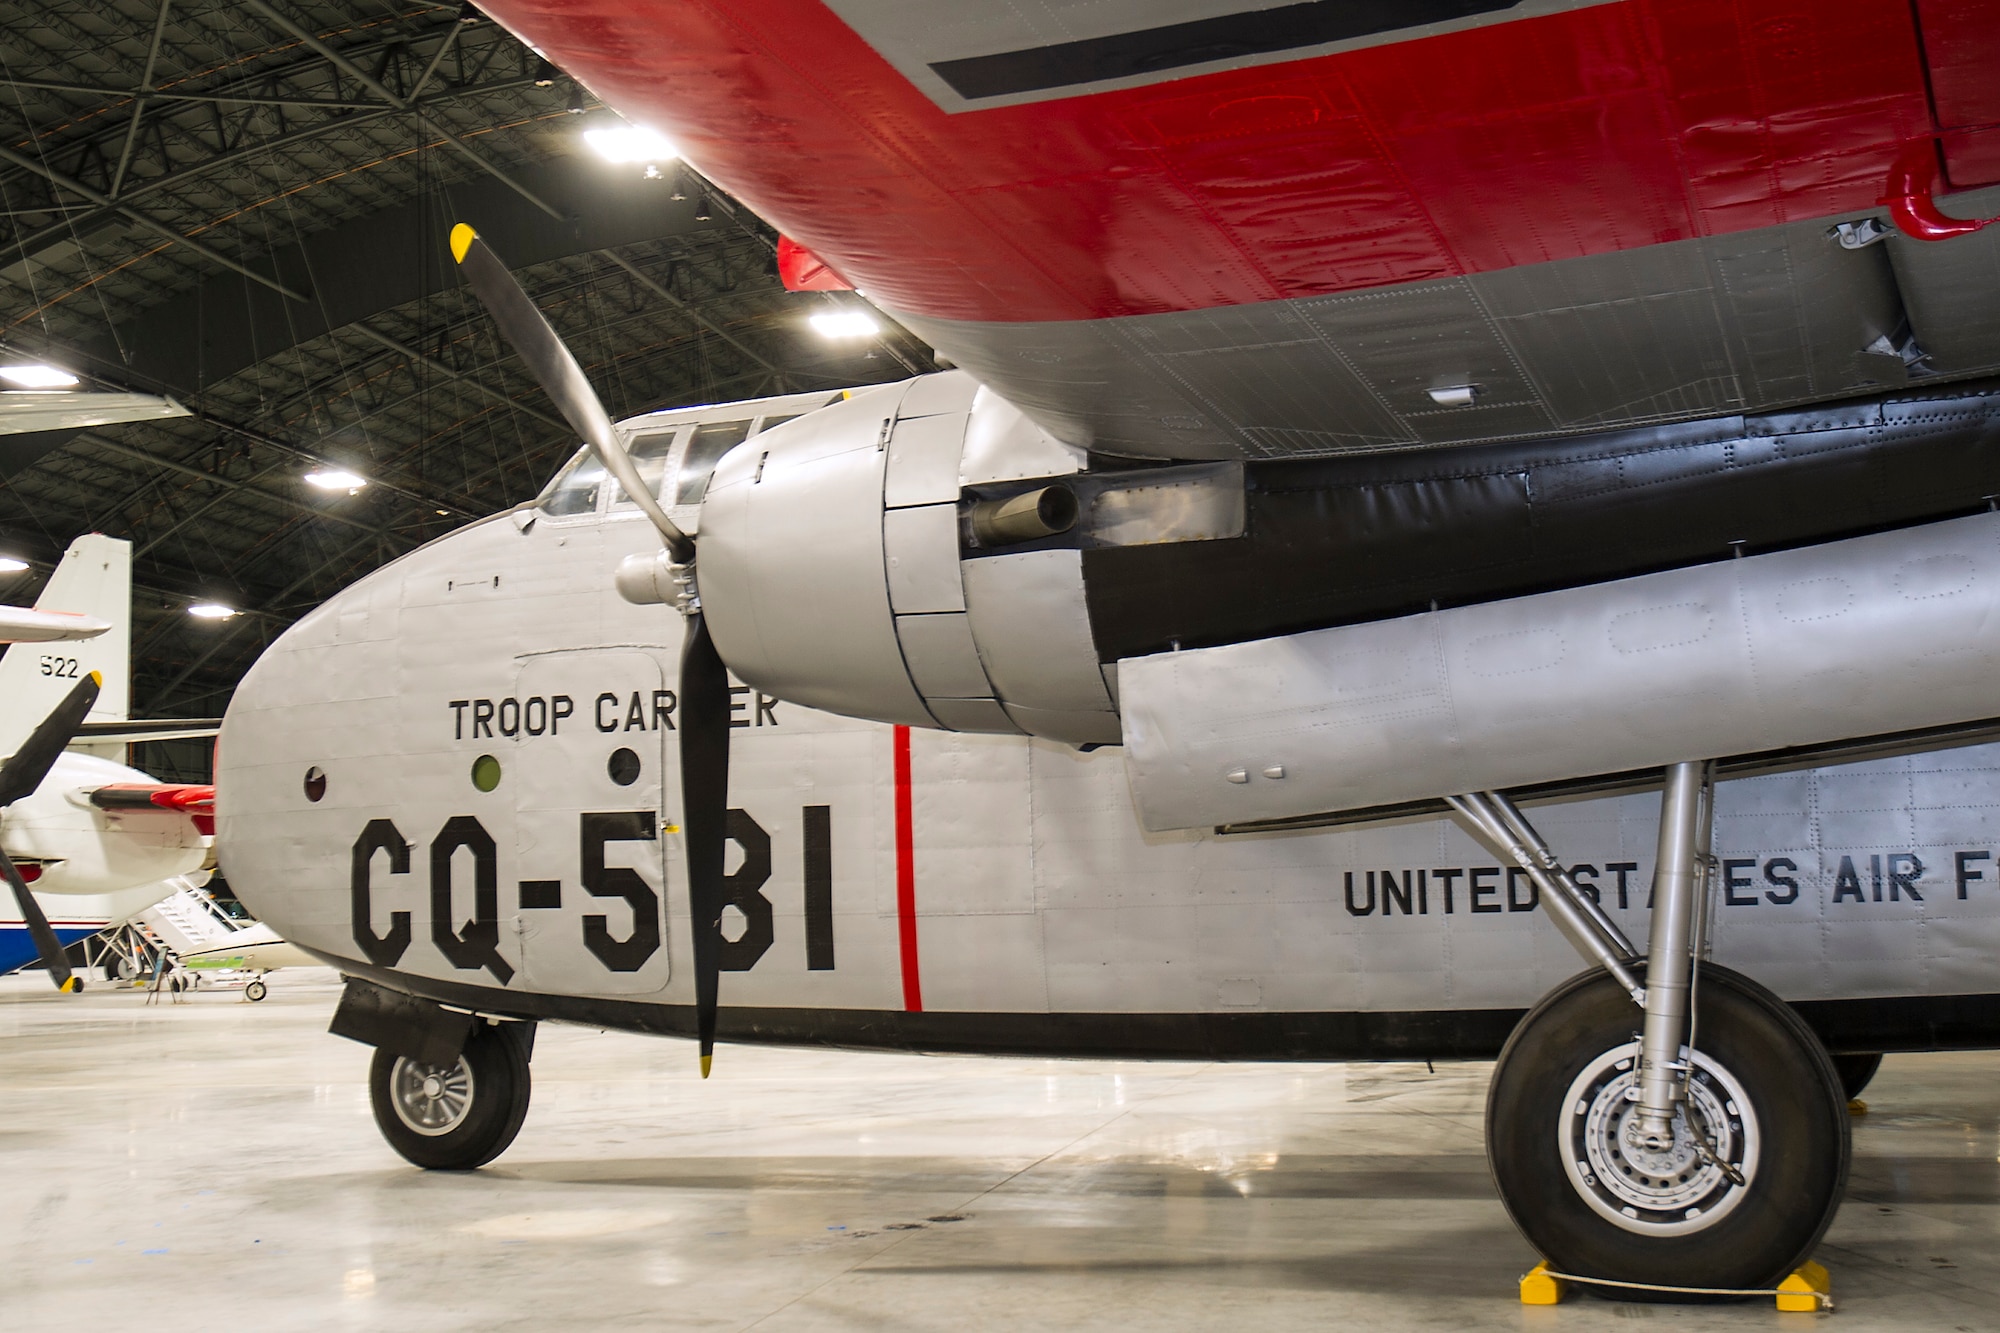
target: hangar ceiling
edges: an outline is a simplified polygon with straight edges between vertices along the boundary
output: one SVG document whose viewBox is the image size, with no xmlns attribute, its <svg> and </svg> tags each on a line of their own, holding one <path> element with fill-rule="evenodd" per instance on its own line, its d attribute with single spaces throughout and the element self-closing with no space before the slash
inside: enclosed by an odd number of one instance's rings
<svg viewBox="0 0 2000 1333">
<path fill-rule="evenodd" d="M 774 276 L 774 232 L 681 164 L 611 165 L 585 150 L 581 132 L 616 117 L 494 23 L 461 5 L 382 0 L 13 0 L 0 34 L 0 357 L 57 363 L 95 388 L 171 394 L 194 413 L 189 418 L 0 439 L 0 547 L 35 567 L 0 586 L 0 600 L 27 602 L 71 537 L 95 529 L 135 543 L 134 711 L 146 716 L 215 714 L 264 643 L 338 587 L 460 523 L 532 496 L 576 441 L 458 282 L 444 244 L 452 221 L 473 222 L 509 263 L 590 372 L 614 417 L 653 408 L 876 381 L 931 368 L 928 349 L 897 329 L 866 346 L 828 344 L 804 330 L 805 314 L 841 296 L 787 294 Z M 302 474 L 330 462 L 371 479 L 355 496 L 315 491 Z M 188 604 L 220 599 L 245 613 L 221 623 L 189 617 Z M 199 761 L 149 754 L 156 770 Z"/>
</svg>

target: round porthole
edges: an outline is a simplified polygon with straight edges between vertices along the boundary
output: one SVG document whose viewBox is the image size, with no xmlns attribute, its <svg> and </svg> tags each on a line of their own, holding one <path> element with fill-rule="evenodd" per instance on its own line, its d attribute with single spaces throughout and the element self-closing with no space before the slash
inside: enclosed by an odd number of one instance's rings
<svg viewBox="0 0 2000 1333">
<path fill-rule="evenodd" d="M 317 766 L 311 766 L 306 772 L 303 783 L 303 790 L 308 801 L 318 803 L 326 793 L 327 778 L 323 770 Z"/>
<path fill-rule="evenodd" d="M 491 792 L 497 788 L 501 779 L 501 767 L 499 762 L 493 755 L 481 755 L 474 762 L 471 769 L 471 780 L 476 789 L 482 792 Z"/>
<path fill-rule="evenodd" d="M 641 762 L 639 757 L 631 748 L 620 747 L 610 755 L 607 766 L 607 772 L 612 781 L 621 786 L 630 786 L 637 780 L 641 771 Z"/>
</svg>

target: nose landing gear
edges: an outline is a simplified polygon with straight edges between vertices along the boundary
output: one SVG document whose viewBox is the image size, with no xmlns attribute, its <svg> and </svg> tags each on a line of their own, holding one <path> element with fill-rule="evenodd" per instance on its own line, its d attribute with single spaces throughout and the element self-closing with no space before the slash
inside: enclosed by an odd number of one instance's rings
<svg viewBox="0 0 2000 1333">
<path fill-rule="evenodd" d="M 520 1024 L 480 1024 L 474 1029 L 461 1054 L 449 1063 L 431 1064 L 378 1048 L 371 1063 L 369 1083 L 374 1116 L 382 1135 L 399 1154 L 416 1166 L 437 1170 L 472 1170 L 494 1159 L 510 1145 L 524 1121 L 530 1098 L 529 1060 L 524 1044 L 514 1031 Z"/>
<path fill-rule="evenodd" d="M 1487 1144 L 1496 1184 L 1514 1221 L 1556 1272 L 1620 1285 L 1625 1300 L 1699 1299 L 1722 1292 L 1771 1287 L 1806 1260 L 1831 1222 L 1844 1191 L 1851 1151 L 1846 1094 L 1836 1064 L 1791 1007 L 1747 977 L 1700 961 L 1707 931 L 1713 786 L 1706 764 L 1670 765 L 1663 800 L 1650 946 L 1644 958 L 1570 879 L 1520 812 L 1499 793 L 1475 793 L 1452 800 L 1475 832 L 1537 879 L 1556 923 L 1594 968 L 1557 988 L 1521 1021 L 1498 1060 L 1487 1103 Z"/>
</svg>

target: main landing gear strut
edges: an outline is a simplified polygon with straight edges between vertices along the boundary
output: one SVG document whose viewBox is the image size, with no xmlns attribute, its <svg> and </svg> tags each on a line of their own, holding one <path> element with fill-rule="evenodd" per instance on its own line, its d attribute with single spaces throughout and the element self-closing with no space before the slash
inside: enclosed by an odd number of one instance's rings
<svg viewBox="0 0 2000 1333">
<path fill-rule="evenodd" d="M 1582 893 L 1520 811 L 1501 793 L 1470 793 L 1451 802 L 1476 833 L 1531 876 L 1559 929 L 1594 967 L 1559 986 L 1520 1022 L 1499 1058 L 1487 1102 L 1487 1145 L 1496 1184 L 1514 1221 L 1555 1271 L 1644 1288 L 1768 1289 L 1806 1260 L 1831 1222 L 1844 1190 L 1851 1151 L 1842 1081 L 1821 1042 L 1788 1005 L 1753 980 L 1700 959 L 1706 948 L 1713 784 L 1707 763 L 1670 765 L 1663 798 L 1648 950 L 1643 957 L 1593 899 Z M 1672 1290 L 1621 1291 L 1624 1299 L 1678 1299 Z"/>
</svg>

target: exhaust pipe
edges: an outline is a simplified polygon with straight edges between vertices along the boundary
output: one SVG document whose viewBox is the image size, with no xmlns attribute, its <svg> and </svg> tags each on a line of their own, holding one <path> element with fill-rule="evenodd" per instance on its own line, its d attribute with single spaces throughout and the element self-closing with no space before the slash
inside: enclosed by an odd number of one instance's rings
<svg viewBox="0 0 2000 1333">
<path fill-rule="evenodd" d="M 975 504 L 970 511 L 973 534 L 981 545 L 989 546 L 1012 544 L 1054 536 L 1070 530 L 1077 521 L 1079 509 L 1075 493 L 1065 486 L 1051 485 L 1002 500 L 987 500 Z"/>
</svg>

